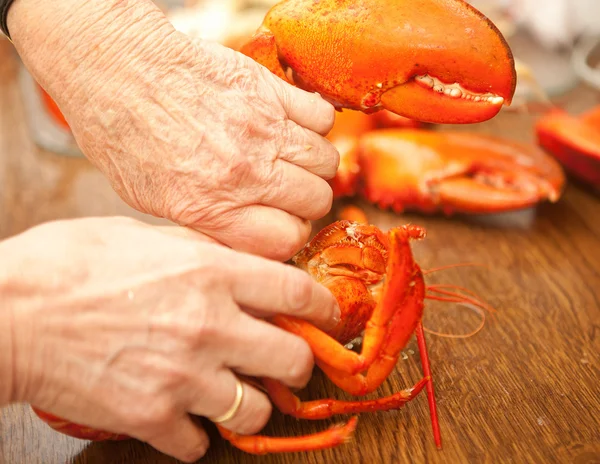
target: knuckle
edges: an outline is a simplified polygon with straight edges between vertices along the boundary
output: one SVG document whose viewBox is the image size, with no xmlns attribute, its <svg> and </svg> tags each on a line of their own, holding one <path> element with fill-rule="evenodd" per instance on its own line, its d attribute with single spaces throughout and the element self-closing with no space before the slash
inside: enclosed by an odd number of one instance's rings
<svg viewBox="0 0 600 464">
<path fill-rule="evenodd" d="M 283 86 L 279 86 L 280 90 L 278 93 L 281 101 L 282 106 L 287 109 L 293 108 L 292 107 L 294 100 L 287 88 Z"/>
<path fill-rule="evenodd" d="M 309 219 L 315 220 L 320 219 L 325 216 L 329 213 L 333 204 L 333 190 L 331 186 L 324 180 L 322 180 L 321 187 L 317 190 L 318 194 L 317 198 L 315 198 L 314 207 L 314 215 Z"/>
<path fill-rule="evenodd" d="M 169 369 L 163 369 L 161 373 L 162 378 L 163 386 L 170 390 L 178 389 L 189 381 L 190 376 L 182 369 L 173 368 Z"/>
<path fill-rule="evenodd" d="M 191 317 L 186 320 L 182 320 L 181 331 L 184 339 L 188 346 L 194 348 L 199 346 L 207 340 L 216 340 L 221 334 L 221 327 L 216 317 L 213 316 L 216 311 L 199 311 L 197 317 Z M 207 307 L 208 303 L 202 303 Z"/>
<path fill-rule="evenodd" d="M 172 299 L 176 306 L 171 309 L 161 305 L 150 315 L 149 330 L 176 342 L 178 347 L 183 350 L 192 351 L 212 340 L 217 339 L 223 332 L 223 318 L 231 313 L 225 309 L 229 303 L 226 299 L 228 283 L 225 279 L 223 270 L 209 264 L 204 268 L 192 272 L 182 278 L 178 276 L 178 282 L 171 286 L 172 292 L 178 292 L 179 296 Z M 186 377 L 187 373 L 175 367 L 167 373 L 172 378 L 177 380 Z M 224 309 L 221 311 L 215 311 L 216 306 Z"/>
<path fill-rule="evenodd" d="M 168 197 L 165 196 L 164 216 L 181 226 L 196 226 L 210 221 L 211 208 L 204 205 L 202 201 L 194 202 L 191 198 L 201 198 L 204 196 L 196 192 L 192 195 L 191 189 L 187 194 L 180 194 L 171 192 Z"/>
<path fill-rule="evenodd" d="M 263 75 L 266 79 L 269 86 L 275 90 L 275 94 L 285 112 L 289 114 L 289 110 L 293 102 L 293 97 L 291 94 L 294 89 L 291 84 L 283 80 L 279 79 L 275 79 L 275 76 L 268 69 L 264 68 L 262 71 Z"/>
<path fill-rule="evenodd" d="M 341 159 L 340 154 L 336 147 L 330 142 L 326 140 L 327 144 L 327 151 L 331 160 L 327 167 L 328 170 L 325 174 L 325 179 L 327 180 L 332 179 L 336 175 L 339 168 L 340 163 Z"/>
<path fill-rule="evenodd" d="M 178 219 L 174 221 L 182 226 L 186 226 L 201 231 L 215 231 L 233 229 L 240 220 L 239 210 L 235 208 L 234 203 L 228 200 L 221 199 L 215 201 L 210 205 L 203 205 L 199 204 L 189 208 L 181 210 L 172 216 Z"/>
<path fill-rule="evenodd" d="M 306 145 L 305 141 L 305 137 L 297 124 L 293 121 L 289 119 L 285 119 L 280 121 L 274 125 L 274 133 L 277 134 L 277 143 L 278 141 L 277 149 L 278 157 L 285 157 L 286 154 L 292 153 L 300 147 L 304 147 Z"/>
<path fill-rule="evenodd" d="M 227 185 L 236 189 L 245 186 L 257 184 L 258 178 L 255 171 L 255 160 L 245 154 L 240 153 L 238 156 L 233 157 L 225 167 L 222 173 L 224 183 Z"/>
<path fill-rule="evenodd" d="M 288 278 L 287 276 L 288 282 L 284 287 L 286 290 L 289 308 L 294 311 L 300 311 L 307 308 L 312 300 L 314 283 L 311 277 L 305 272 L 298 270 L 298 272 L 292 272 Z"/>
<path fill-rule="evenodd" d="M 254 402 L 254 406 L 242 423 L 239 428 L 240 432 L 246 434 L 254 434 L 260 432 L 268 422 L 272 413 L 272 405 L 264 395 L 260 394 L 263 400 Z"/>
<path fill-rule="evenodd" d="M 126 415 L 122 418 L 122 422 L 130 429 L 135 430 L 142 436 L 150 436 L 163 428 L 173 421 L 175 414 L 175 408 L 173 403 L 169 398 L 154 398 L 149 401 L 139 401 L 132 412 L 131 408 Z"/>
<path fill-rule="evenodd" d="M 268 175 L 268 181 L 267 188 L 263 191 L 262 200 L 268 202 L 272 202 L 276 199 L 284 197 L 288 197 L 291 192 L 287 191 L 289 188 L 285 181 L 285 174 L 283 169 L 277 167 L 280 165 L 277 163 L 273 163 L 270 169 L 270 173 Z"/>
<path fill-rule="evenodd" d="M 235 58 L 242 58 L 242 60 L 237 59 L 236 66 L 232 69 L 230 69 L 226 76 L 223 76 L 226 84 L 233 88 L 237 89 L 244 93 L 252 95 L 256 95 L 256 74 L 255 69 L 247 65 L 247 63 L 243 61 L 243 56 Z"/>
<path fill-rule="evenodd" d="M 219 298 L 209 298 L 208 293 L 218 294 L 223 286 L 217 283 L 213 285 L 212 289 L 208 290 L 204 282 L 196 294 L 185 299 L 184 308 L 168 316 L 168 321 L 156 323 L 157 329 L 165 333 L 184 347 L 187 351 L 193 351 L 210 341 L 217 340 L 221 335 L 223 330 L 221 318 L 225 315 L 212 309 L 223 305 Z M 167 373 L 173 381 L 178 381 L 187 376 L 183 371 L 173 370 Z"/>
</svg>

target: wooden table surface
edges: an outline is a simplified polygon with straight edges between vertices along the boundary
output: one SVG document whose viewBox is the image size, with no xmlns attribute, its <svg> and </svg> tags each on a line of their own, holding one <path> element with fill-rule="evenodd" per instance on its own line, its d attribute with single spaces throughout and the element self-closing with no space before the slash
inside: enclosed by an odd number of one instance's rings
<svg viewBox="0 0 600 464">
<path fill-rule="evenodd" d="M 313 463 L 328 462 L 345 463 L 501 463 L 600 463 L 600 198 L 572 183 L 558 205 L 543 204 L 534 210 L 499 216 L 448 219 L 415 215 L 398 216 L 366 207 L 371 221 L 383 228 L 410 221 L 427 226 L 428 240 L 414 246 L 416 254 L 424 269 L 461 262 L 485 262 L 490 268 L 463 268 L 446 271 L 429 280 L 466 286 L 486 298 L 498 311 L 479 334 L 468 339 L 428 338 L 436 385 L 444 447 L 438 452 L 433 443 L 426 398 L 424 393 L 402 410 L 361 416 L 354 441 L 337 449 L 313 453 L 256 457 L 237 452 L 217 437 L 211 427 L 212 446 L 203 463 Z M 56 218 L 125 214 L 156 222 L 126 207 L 110 188 L 108 182 L 83 159 L 66 158 L 40 150 L 30 141 L 16 78 L 17 61 L 4 51 L 0 72 L 0 239 Z M 0 462 L 13 464 L 92 463 L 165 463 L 176 462 L 137 442 L 91 444 L 60 435 L 32 416 L 27 406 L 16 405 L 0 411 Z M 440 304 L 428 304 L 425 319 L 427 328 L 456 332 L 469 330 L 477 326 L 480 318 L 468 309 Z M 532 142 L 533 116 L 505 112 L 490 122 L 466 128 Z M 421 374 L 415 340 L 411 341 L 395 372 L 377 394 L 389 394 L 418 380 Z M 298 421 L 275 412 L 264 433 L 271 435 L 297 435 L 326 429 L 333 421 Z M 345 397 L 317 372 L 302 398 Z M 576 112 L 600 101 L 600 94 L 581 87 L 563 99 Z"/>
</svg>

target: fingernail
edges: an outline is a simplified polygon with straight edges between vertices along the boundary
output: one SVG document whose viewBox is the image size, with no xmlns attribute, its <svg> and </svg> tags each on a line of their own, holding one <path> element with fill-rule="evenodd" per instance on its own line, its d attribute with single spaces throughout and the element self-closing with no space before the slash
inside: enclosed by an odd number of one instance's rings
<svg viewBox="0 0 600 464">
<path fill-rule="evenodd" d="M 334 306 L 333 315 L 332 319 L 334 326 L 338 324 L 340 322 L 341 318 L 341 310 L 337 301 L 335 301 Z"/>
</svg>

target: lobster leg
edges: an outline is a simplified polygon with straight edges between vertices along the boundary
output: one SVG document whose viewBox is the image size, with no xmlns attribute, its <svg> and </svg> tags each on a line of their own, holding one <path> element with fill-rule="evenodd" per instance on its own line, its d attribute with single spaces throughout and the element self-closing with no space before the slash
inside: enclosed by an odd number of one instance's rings
<svg viewBox="0 0 600 464">
<path fill-rule="evenodd" d="M 394 313 L 388 329 L 389 333 L 375 362 L 370 368 L 366 378 L 359 374 L 353 375 L 333 369 L 322 362 L 317 363 L 332 380 L 338 380 L 349 393 L 362 394 L 376 389 L 387 377 L 395 365 L 400 351 L 414 330 L 415 323 L 411 319 L 419 321 L 422 313 L 425 288 L 421 271 L 413 261 L 412 274 L 416 276 L 414 285 L 407 284 L 408 291 L 406 296 L 407 304 Z M 413 387 L 388 397 L 374 400 L 348 402 L 332 400 L 320 400 L 303 403 L 285 386 L 275 380 L 263 379 L 263 383 L 277 407 L 283 412 L 299 418 L 318 419 L 330 417 L 335 414 L 343 414 L 398 409 L 418 395 L 429 382 L 431 378 L 425 377 Z M 345 426 L 333 428 L 321 433 L 302 437 L 280 438 L 261 436 L 241 436 L 219 427 L 220 434 L 234 446 L 250 453 L 259 454 L 313 450 L 334 447 L 348 440 L 356 425 L 356 418 L 352 418 Z"/>
<path fill-rule="evenodd" d="M 417 396 L 430 380 L 425 377 L 414 386 L 389 396 L 372 400 L 354 401 L 344 401 L 332 399 L 326 399 L 303 402 L 286 386 L 279 382 L 271 379 L 263 379 L 264 384 L 268 391 L 270 397 L 281 412 L 300 419 L 309 419 L 313 420 L 326 419 L 339 414 L 353 414 L 369 412 L 394 410 L 400 408 Z"/>
<path fill-rule="evenodd" d="M 240 435 L 230 431 L 220 426 L 217 426 L 219 432 L 223 438 L 227 440 L 235 447 L 251 454 L 259 454 L 297 452 L 319 450 L 336 447 L 348 441 L 356 428 L 357 418 L 353 417 L 345 425 L 337 425 L 325 431 L 314 434 L 296 437 L 272 437 L 257 435 Z"/>
<path fill-rule="evenodd" d="M 401 351 L 408 341 L 421 318 L 423 310 L 423 300 L 425 289 L 420 269 L 414 268 L 420 278 L 414 280 L 415 284 L 410 287 L 408 298 L 404 302 L 401 308 L 397 311 L 389 325 L 389 330 L 384 344 L 375 361 L 368 369 L 366 375 L 348 373 L 335 367 L 329 362 L 317 359 L 317 364 L 336 385 L 348 393 L 358 396 L 369 394 L 378 388 L 388 377 L 395 367 Z"/>
<path fill-rule="evenodd" d="M 416 334 L 422 365 L 423 372 L 426 378 L 430 378 L 427 384 L 427 393 L 434 437 L 437 446 L 441 449 L 441 433 L 439 427 L 439 421 L 437 413 L 437 407 L 435 397 L 435 393 L 426 343 L 422 321 L 417 326 Z M 361 209 L 355 206 L 347 206 L 338 214 L 342 219 L 346 219 L 367 224 L 368 222 L 366 215 Z M 273 392 L 270 397 L 274 397 Z M 596 113 L 600 115 L 600 111 Z"/>
<path fill-rule="evenodd" d="M 305 339 L 311 347 L 316 359 L 338 371 L 352 375 L 365 371 L 380 357 L 386 338 L 390 338 L 388 343 L 396 345 L 396 340 L 402 340 L 402 348 L 414 331 L 422 313 L 423 294 L 419 304 L 415 305 L 410 304 L 403 310 L 409 295 L 417 286 L 424 289 L 422 276 L 412 256 L 409 239 L 422 239 L 425 233 L 421 228 L 411 225 L 392 229 L 389 233 L 390 249 L 386 273 L 387 277 L 382 294 L 365 329 L 361 354 L 348 350 L 335 339 L 306 321 L 287 316 L 276 316 L 271 320 L 278 326 Z M 401 317 L 393 317 L 401 313 Z M 393 338 L 387 335 L 393 333 Z"/>
</svg>

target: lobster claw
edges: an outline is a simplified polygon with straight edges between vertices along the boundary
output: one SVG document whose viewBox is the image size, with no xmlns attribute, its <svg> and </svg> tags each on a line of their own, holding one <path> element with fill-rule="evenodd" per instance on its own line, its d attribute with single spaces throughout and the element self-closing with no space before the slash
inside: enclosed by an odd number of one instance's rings
<svg viewBox="0 0 600 464">
<path fill-rule="evenodd" d="M 419 129 L 385 129 L 364 135 L 361 139 L 359 149 L 359 162 L 361 169 L 361 194 L 370 202 L 384 208 L 391 208 L 397 212 L 416 210 L 427 213 L 443 212 L 448 215 L 459 213 L 481 214 L 502 212 L 531 207 L 543 201 L 556 202 L 561 197 L 565 183 L 564 173 L 558 162 L 535 146 L 481 134 L 455 131 L 436 132 Z"/>
<path fill-rule="evenodd" d="M 573 116 L 560 109 L 553 110 L 541 117 L 536 124 L 536 133 L 539 145 L 556 158 L 572 176 L 586 183 L 596 189 L 600 190 L 600 106 L 598 106 L 579 116 Z"/>
<path fill-rule="evenodd" d="M 496 116 L 503 104 L 511 104 L 516 84 L 516 74 L 513 56 L 501 33 L 487 18 L 463 0 L 284 0 L 272 7 L 260 28 L 240 50 L 282 78 L 304 90 L 317 92 L 338 109 L 352 109 L 370 113 L 383 109 L 414 120 L 433 123 L 477 123 Z"/>
</svg>

